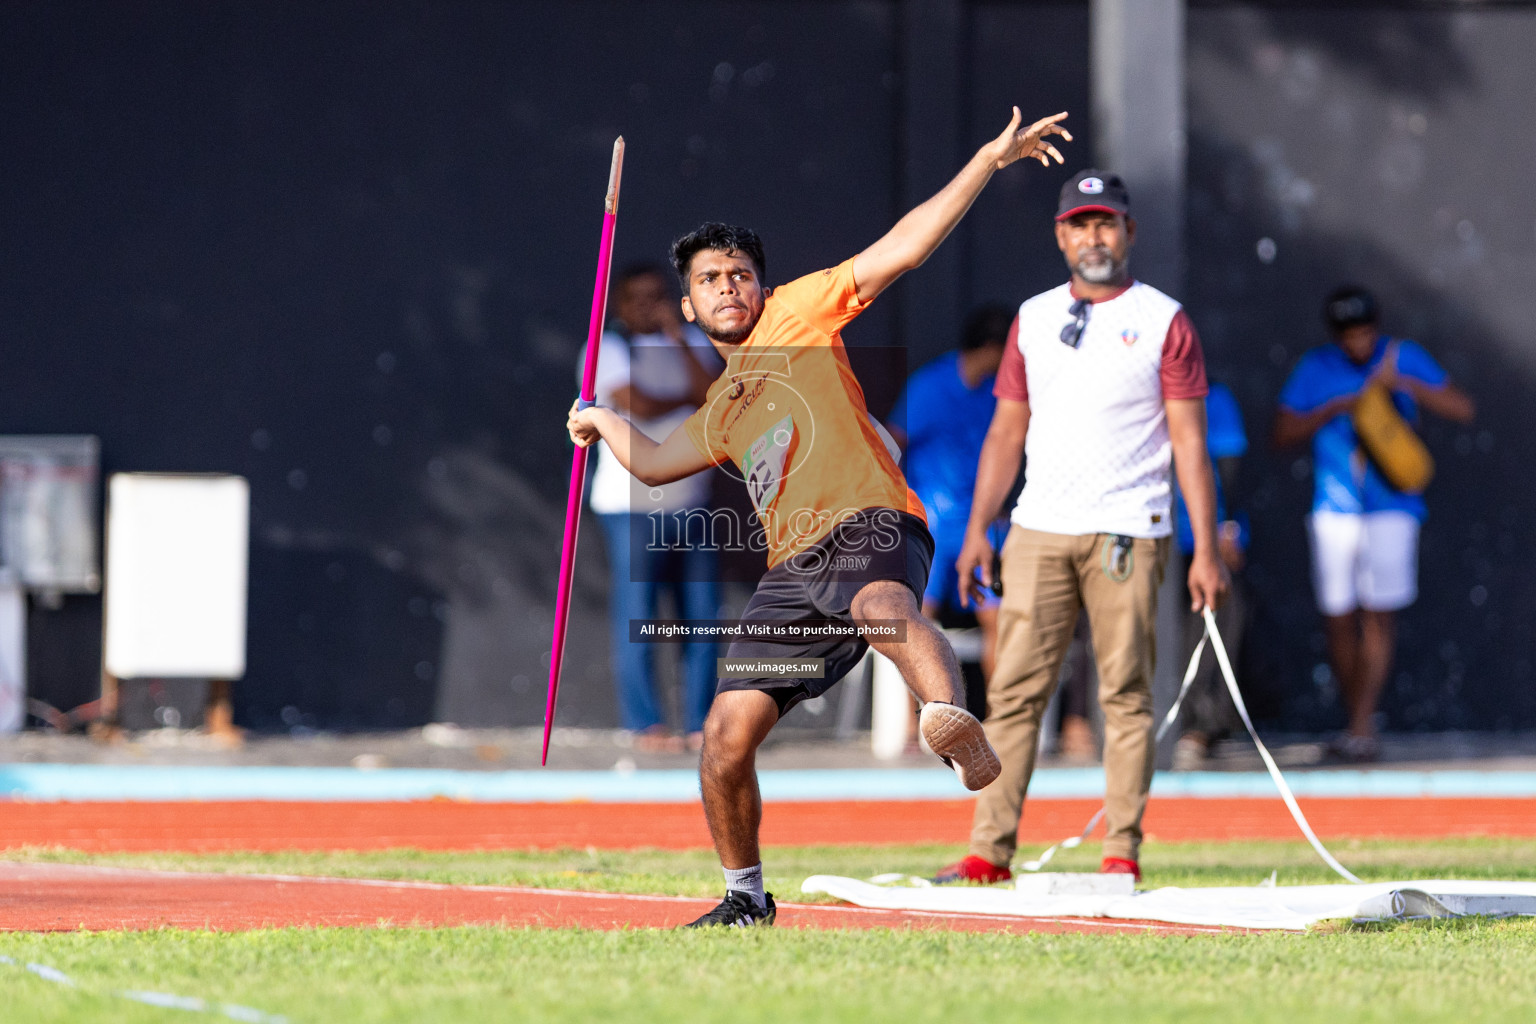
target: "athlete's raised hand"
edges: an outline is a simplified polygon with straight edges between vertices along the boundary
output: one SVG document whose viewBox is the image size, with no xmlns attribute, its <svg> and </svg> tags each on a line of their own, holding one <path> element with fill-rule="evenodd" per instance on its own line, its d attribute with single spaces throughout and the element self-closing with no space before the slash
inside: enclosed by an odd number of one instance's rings
<svg viewBox="0 0 1536 1024">
<path fill-rule="evenodd" d="M 888 233 L 855 257 L 853 271 L 859 299 L 864 303 L 873 299 L 901 275 L 921 265 L 959 222 L 993 174 L 999 169 L 1028 156 L 1039 160 L 1046 166 L 1053 157 L 1059 165 L 1064 159 L 1047 137 L 1057 135 L 1070 142 L 1072 135 L 1057 123 L 1069 116 L 1063 111 L 1021 129 L 1022 115 L 1016 106 L 1008 127 L 1000 136 L 980 148 L 957 176 L 936 195 L 907 214 Z"/>
<path fill-rule="evenodd" d="M 1066 141 L 1073 141 L 1070 132 L 1059 124 L 1069 114 L 1064 111 L 1041 119 L 1026 127 L 1021 128 L 1022 116 L 1020 109 L 1015 105 L 1012 118 L 1007 128 L 983 149 L 994 161 L 998 170 L 1018 160 L 1030 158 L 1036 159 L 1047 167 L 1053 157 L 1058 165 L 1064 162 L 1061 153 L 1049 140 L 1049 136 L 1060 136 Z"/>
</svg>

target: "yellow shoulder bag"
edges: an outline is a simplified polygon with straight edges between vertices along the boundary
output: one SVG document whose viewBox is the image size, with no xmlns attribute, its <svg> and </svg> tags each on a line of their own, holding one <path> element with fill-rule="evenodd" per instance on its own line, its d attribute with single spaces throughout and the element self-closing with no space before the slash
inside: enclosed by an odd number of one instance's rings
<svg viewBox="0 0 1536 1024">
<path fill-rule="evenodd" d="M 1395 490 L 1410 494 L 1421 494 L 1432 480 L 1435 470 L 1434 459 L 1423 442 L 1398 411 L 1387 386 L 1373 381 L 1367 384 L 1361 393 L 1352 415 L 1353 426 L 1362 448 Z"/>
</svg>

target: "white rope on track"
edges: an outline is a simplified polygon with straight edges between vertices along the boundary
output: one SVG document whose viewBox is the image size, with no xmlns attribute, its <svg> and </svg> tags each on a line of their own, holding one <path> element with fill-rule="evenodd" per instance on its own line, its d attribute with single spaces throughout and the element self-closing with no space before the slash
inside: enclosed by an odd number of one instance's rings
<svg viewBox="0 0 1536 1024">
<path fill-rule="evenodd" d="M 1299 807 L 1279 768 L 1257 734 L 1238 688 L 1230 662 L 1211 609 L 1207 606 L 1203 611 L 1207 635 L 1210 639 L 1229 693 L 1242 720 L 1294 820 L 1313 848 L 1327 865 L 1347 881 L 1359 884 L 1361 880 L 1337 861 L 1316 836 Z"/>
<path fill-rule="evenodd" d="M 1183 702 L 1194 680 L 1207 643 L 1211 645 L 1226 686 L 1240 717 L 1291 815 L 1304 836 L 1323 861 L 1336 873 L 1351 883 L 1361 883 L 1360 879 L 1341 864 L 1326 848 L 1313 831 L 1299 807 L 1282 773 L 1256 732 L 1242 697 L 1212 610 L 1207 606 L 1203 611 L 1205 631 L 1194 651 L 1175 701 L 1157 730 L 1154 743 L 1161 741 L 1177 720 Z M 1076 848 L 1090 836 L 1104 816 L 1106 808 L 1102 806 L 1092 817 L 1080 835 L 1070 837 L 1048 848 L 1039 858 L 1021 863 L 1018 869 L 1027 872 L 1037 872 L 1050 862 L 1058 850 Z"/>
</svg>

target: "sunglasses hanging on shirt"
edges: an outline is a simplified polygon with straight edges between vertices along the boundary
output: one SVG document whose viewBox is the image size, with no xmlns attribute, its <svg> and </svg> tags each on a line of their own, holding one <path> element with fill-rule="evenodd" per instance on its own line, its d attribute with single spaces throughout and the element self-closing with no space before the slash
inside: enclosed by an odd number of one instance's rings
<svg viewBox="0 0 1536 1024">
<path fill-rule="evenodd" d="M 1092 305 L 1089 299 L 1077 299 L 1069 309 L 1069 313 L 1074 317 L 1074 321 L 1063 326 L 1059 336 L 1062 343 L 1076 350 L 1080 345 Z"/>
</svg>

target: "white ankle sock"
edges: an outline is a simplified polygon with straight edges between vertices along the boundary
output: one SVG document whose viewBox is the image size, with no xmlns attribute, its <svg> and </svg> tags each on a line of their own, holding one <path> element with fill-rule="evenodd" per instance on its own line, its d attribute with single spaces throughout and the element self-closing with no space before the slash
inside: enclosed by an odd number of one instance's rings
<svg viewBox="0 0 1536 1024">
<path fill-rule="evenodd" d="M 723 869 L 728 890 L 744 893 L 750 897 L 759 908 L 766 908 L 766 902 L 761 863 L 744 869 Z"/>
</svg>

